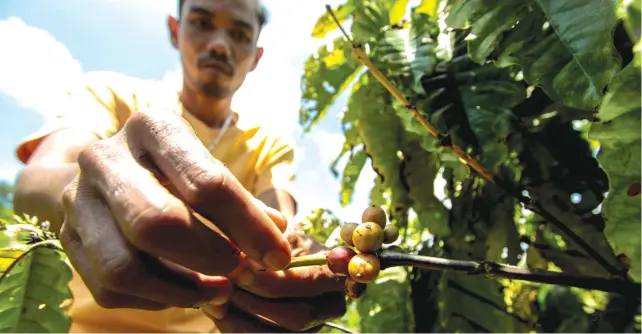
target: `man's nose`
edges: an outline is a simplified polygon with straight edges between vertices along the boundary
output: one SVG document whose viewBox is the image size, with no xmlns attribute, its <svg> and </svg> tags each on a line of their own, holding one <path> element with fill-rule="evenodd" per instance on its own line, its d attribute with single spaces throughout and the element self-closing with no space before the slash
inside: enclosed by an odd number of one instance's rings
<svg viewBox="0 0 642 334">
<path fill-rule="evenodd" d="M 229 55 L 230 50 L 229 49 L 229 39 L 226 33 L 222 29 L 214 32 L 209 39 L 206 47 L 208 52 L 227 58 Z"/>
</svg>

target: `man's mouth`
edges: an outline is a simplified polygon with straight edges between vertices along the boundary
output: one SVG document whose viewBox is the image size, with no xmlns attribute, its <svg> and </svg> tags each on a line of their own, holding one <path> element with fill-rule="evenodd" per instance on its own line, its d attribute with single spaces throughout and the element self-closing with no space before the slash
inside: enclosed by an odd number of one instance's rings
<svg viewBox="0 0 642 334">
<path fill-rule="evenodd" d="M 214 69 L 221 72 L 226 75 L 231 76 L 233 75 L 233 71 L 232 67 L 225 63 L 215 60 L 206 60 L 201 62 L 201 67 L 203 68 Z"/>
</svg>

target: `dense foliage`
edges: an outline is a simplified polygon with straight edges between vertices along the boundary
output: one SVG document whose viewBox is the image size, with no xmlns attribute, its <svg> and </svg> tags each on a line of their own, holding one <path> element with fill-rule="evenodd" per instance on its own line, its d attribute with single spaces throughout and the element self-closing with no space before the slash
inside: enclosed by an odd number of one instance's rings
<svg viewBox="0 0 642 334">
<path fill-rule="evenodd" d="M 347 104 L 340 114 L 346 142 L 331 168 L 337 171 L 342 163 L 340 203 L 349 204 L 362 168 L 369 163 L 377 173 L 369 201 L 386 207 L 393 222 L 401 228 L 407 252 L 457 259 L 497 262 L 592 276 L 622 276 L 640 282 L 640 2 L 605 0 L 535 0 L 505 1 L 481 0 L 425 0 L 415 3 L 405 0 L 348 0 L 333 11 L 355 45 L 342 35 L 307 59 L 302 84 L 303 101 L 299 123 L 308 131 L 331 111 L 339 96 L 347 96 Z M 395 268 L 372 285 L 344 319 L 347 324 L 364 331 L 510 332 L 534 330 L 552 332 L 639 331 L 639 303 L 629 297 L 565 287 L 463 275 L 457 273 Z M 355 55 L 353 46 L 362 51 L 442 136 L 433 137 Z M 489 182 L 446 149 L 451 143 L 461 148 L 504 183 Z M 322 13 L 311 34 L 320 38 L 338 28 L 329 13 Z M 331 246 L 337 242 L 319 223 L 328 211 L 310 216 L 312 230 Z M 515 197 L 526 197 L 556 220 L 556 225 L 522 205 Z"/>
<path fill-rule="evenodd" d="M 620 0 L 422 0 L 348 0 L 333 11 L 356 45 L 341 36 L 308 57 L 302 79 L 301 125 L 308 131 L 328 114 L 342 94 L 348 101 L 340 116 L 346 142 L 331 168 L 341 180 L 340 204 L 349 205 L 363 167 L 370 164 L 377 173 L 369 202 L 385 207 L 391 222 L 401 229 L 400 245 L 409 253 L 475 261 L 488 261 L 575 274 L 640 281 L 640 85 L 640 2 Z M 361 298 L 350 302 L 349 311 L 338 323 L 361 332 L 640 332 L 640 303 L 637 297 L 561 286 L 407 267 L 385 269 Z M 11 218 L 11 186 L 0 184 L 0 302 L 0 332 L 65 332 L 70 326 L 65 313 L 71 302 L 69 265 L 54 236 L 34 218 Z M 313 211 L 303 225 L 306 231 L 331 247 L 339 244 L 339 220 L 325 208 Z M 353 54 L 362 51 L 440 134 L 435 138 L 410 112 Z M 447 148 L 459 147 L 493 174 L 494 183 L 474 171 Z M 319 38 L 338 28 L 329 13 L 322 13 L 311 34 Z"/>
</svg>

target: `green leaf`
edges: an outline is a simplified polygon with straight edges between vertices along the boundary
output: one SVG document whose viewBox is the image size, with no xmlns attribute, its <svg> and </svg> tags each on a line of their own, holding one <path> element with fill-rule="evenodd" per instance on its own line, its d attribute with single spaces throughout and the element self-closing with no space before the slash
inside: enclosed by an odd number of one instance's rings
<svg viewBox="0 0 642 334">
<path fill-rule="evenodd" d="M 622 1 L 622 3 L 626 5 L 618 8 L 621 12 L 619 16 L 624 20 L 624 25 L 632 41 L 636 43 L 642 38 L 641 19 L 641 11 L 642 1 L 638 0 L 631 0 L 629 1 Z M 628 4 L 624 3 L 628 2 Z"/>
<path fill-rule="evenodd" d="M 338 177 L 339 173 L 336 168 L 340 160 L 344 155 L 353 150 L 353 148 L 361 144 L 361 139 L 359 135 L 358 129 L 356 125 L 358 121 L 357 116 L 355 109 L 346 109 L 344 113 L 341 114 L 341 125 L 345 140 L 342 146 L 342 150 L 333 160 L 331 164 L 330 169 L 332 173 L 335 177 Z"/>
<path fill-rule="evenodd" d="M 418 101 L 418 106 L 426 115 L 426 119 L 444 135 L 450 135 L 451 140 L 497 176 L 503 167 L 516 163 L 511 156 L 512 147 L 507 144 L 508 136 L 516 131 L 514 114 L 511 109 L 523 101 L 526 97 L 525 87 L 511 77 L 508 69 L 499 69 L 490 64 L 478 66 L 465 55 L 448 64 L 442 63 L 435 72 L 422 78 L 422 85 L 428 97 Z"/>
<path fill-rule="evenodd" d="M 351 28 L 352 37 L 356 43 L 360 44 L 365 43 L 377 42 L 381 36 L 383 28 L 389 25 L 390 19 L 390 12 L 392 1 L 382 0 L 363 0 L 355 3 L 356 9 L 353 15 L 354 19 Z"/>
<path fill-rule="evenodd" d="M 64 254 L 57 242 L 47 241 L 32 246 L 20 257 L 0 279 L 0 299 L 4 302 L 0 303 L 0 331 L 30 333 L 36 332 L 47 333 L 68 332 L 71 325 L 71 320 L 66 313 L 71 303 L 72 295 L 68 285 L 73 276 Z"/>
<path fill-rule="evenodd" d="M 442 325 L 450 332 L 478 333 L 482 332 L 497 333 L 518 333 L 527 331 L 526 326 L 521 319 L 507 311 L 501 286 L 496 280 L 480 277 L 451 272 L 444 272 L 438 285 L 439 293 L 439 314 Z"/>
<path fill-rule="evenodd" d="M 374 180 L 374 184 L 370 192 L 369 200 L 369 205 L 374 205 L 381 206 L 386 204 L 387 202 L 385 198 L 384 197 L 385 190 L 386 190 L 381 180 L 380 176 L 376 175 Z"/>
<path fill-rule="evenodd" d="M 324 208 L 318 208 L 311 211 L 302 221 L 298 222 L 298 225 L 303 232 L 308 236 L 322 242 L 327 241 L 332 232 L 340 225 L 340 221 L 331 210 Z"/>
<path fill-rule="evenodd" d="M 414 332 L 414 317 L 412 305 L 410 285 L 408 274 L 403 267 L 392 267 L 381 272 L 378 278 L 373 282 L 368 284 L 366 291 L 357 301 L 357 306 L 361 319 L 361 332 L 366 333 L 410 333 Z"/>
<path fill-rule="evenodd" d="M 334 20 L 326 10 L 317 20 L 314 26 L 312 33 L 312 37 L 317 38 L 322 38 L 326 36 L 326 34 L 338 28 L 338 26 Z M 337 19 L 341 24 L 350 17 L 350 16 L 355 9 L 356 8 L 352 0 L 348 0 L 347 3 L 340 5 L 337 7 L 332 9 Z"/>
<path fill-rule="evenodd" d="M 405 15 L 407 9 L 408 1 L 409 0 L 396 0 L 390 12 L 390 24 L 398 24 Z"/>
<path fill-rule="evenodd" d="M 490 215 L 489 219 L 492 224 L 491 228 L 486 238 L 486 247 L 487 251 L 486 256 L 486 260 L 502 263 L 506 263 L 512 265 L 517 265 L 518 259 L 518 255 L 522 253 L 519 242 L 519 236 L 515 225 L 514 216 L 514 210 L 515 200 L 509 197 L 504 197 L 503 201 L 497 200 L 497 204 L 490 210 Z"/>
<path fill-rule="evenodd" d="M 412 208 L 417 214 L 419 221 L 423 227 L 428 228 L 429 232 L 434 235 L 442 238 L 447 236 L 451 233 L 448 224 L 448 211 L 434 194 L 434 183 L 439 166 L 439 161 L 436 153 L 428 152 L 422 148 L 418 141 L 410 141 L 405 145 L 404 156 L 405 167 L 404 169 L 404 176 L 409 188 L 409 196 L 413 201 Z"/>
<path fill-rule="evenodd" d="M 520 65 L 523 70 L 525 79 L 534 86 L 540 86 L 553 100 L 563 101 L 565 105 L 580 109 L 591 110 L 600 103 L 603 90 L 620 68 L 621 62 L 612 40 L 611 32 L 616 23 L 615 8 L 612 0 L 552 0 L 508 1 L 499 2 L 490 0 L 453 0 L 447 22 L 451 27 L 463 29 L 470 26 L 469 51 L 474 60 L 482 65 L 491 54 L 498 66 Z"/>
<path fill-rule="evenodd" d="M 362 65 L 351 56 L 351 45 L 342 37 L 335 40 L 332 46 L 323 45 L 316 54 L 309 57 L 306 61 L 304 67 L 304 72 L 301 80 L 302 90 L 300 115 L 299 116 L 299 122 L 304 128 L 306 132 L 315 124 L 324 117 L 327 111 L 333 104 L 336 99 L 352 81 L 358 73 Z"/>
<path fill-rule="evenodd" d="M 344 168 L 342 176 L 340 195 L 340 201 L 341 205 L 345 207 L 347 205 L 352 201 L 354 190 L 356 184 L 367 159 L 366 152 L 362 150 L 358 150 L 351 155 L 349 159 Z"/>
<path fill-rule="evenodd" d="M 420 92 L 421 88 L 419 82 L 422 76 L 432 73 L 434 67 L 437 63 L 435 41 L 431 38 L 431 34 L 437 29 L 436 25 L 430 21 L 428 16 L 420 14 L 413 14 L 411 27 L 386 29 L 383 34 L 382 40 L 378 43 L 376 48 L 374 62 L 377 67 L 383 69 L 388 72 L 388 77 L 393 81 L 398 81 L 402 79 L 404 83 L 409 82 L 412 84 L 408 88 Z"/>
<path fill-rule="evenodd" d="M 623 253 L 630 259 L 631 265 L 630 274 L 636 281 L 640 281 L 641 242 L 640 236 L 641 230 L 640 217 L 641 213 L 640 204 L 641 165 L 640 161 L 641 119 L 641 99 L 640 68 L 633 63 L 623 69 L 613 80 L 596 116 L 601 122 L 592 124 L 589 137 L 600 142 L 600 149 L 597 159 L 606 171 L 609 181 L 609 189 L 607 198 L 603 202 L 602 211 L 606 219 L 604 233 L 616 253 Z"/>
<path fill-rule="evenodd" d="M 428 15 L 432 20 L 436 19 L 438 12 L 439 4 L 442 0 L 422 0 L 419 6 L 414 9 L 414 12 L 418 14 L 421 13 Z"/>
<path fill-rule="evenodd" d="M 392 106 L 392 95 L 367 71 L 360 78 L 353 88 L 353 92 L 348 102 L 348 108 L 357 110 L 358 116 L 358 129 L 366 150 L 370 157 L 373 170 L 380 176 L 385 187 L 390 189 L 391 195 L 390 220 L 403 219 L 404 213 L 408 205 L 407 190 L 400 176 L 401 160 L 399 147 L 402 142 L 404 130 Z M 398 227 L 403 227 L 405 223 L 400 221 Z"/>
</svg>

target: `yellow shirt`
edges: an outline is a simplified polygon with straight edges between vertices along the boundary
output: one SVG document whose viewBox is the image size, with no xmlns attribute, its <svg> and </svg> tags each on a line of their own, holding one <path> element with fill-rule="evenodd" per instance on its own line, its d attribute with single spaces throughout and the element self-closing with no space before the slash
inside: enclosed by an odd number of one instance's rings
<svg viewBox="0 0 642 334">
<path fill-rule="evenodd" d="M 23 140 L 19 145 L 16 152 L 19 159 L 25 163 L 43 138 L 54 131 L 65 128 L 78 127 L 92 131 L 102 138 L 108 138 L 119 130 L 131 114 L 138 111 L 171 110 L 181 115 L 194 129 L 197 135 L 206 147 L 218 136 L 218 130 L 209 128 L 182 107 L 177 93 L 150 81 L 141 80 L 110 72 L 90 72 L 85 75 L 83 84 L 76 90 L 69 93 L 69 104 L 40 129 Z M 255 196 L 271 188 L 281 189 L 292 193 L 293 169 L 293 146 L 290 142 L 260 126 L 243 125 L 242 114 L 238 122 L 227 130 L 211 153 L 225 164 L 245 188 Z M 104 309 L 97 305 L 78 273 L 74 271 L 74 278 L 69 284 L 75 299 L 69 313 L 72 318 L 71 332 L 212 332 L 217 331 L 211 320 L 203 315 L 199 310 L 174 308 L 161 311 L 149 311 L 130 309 Z"/>
</svg>

